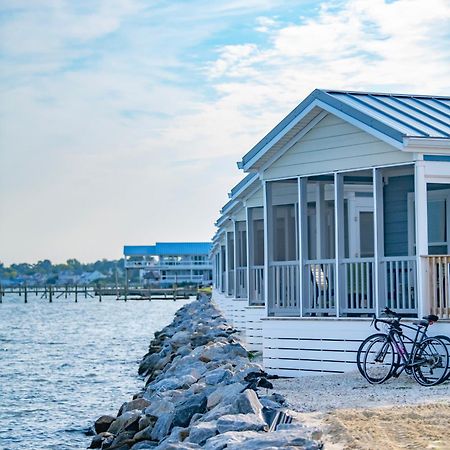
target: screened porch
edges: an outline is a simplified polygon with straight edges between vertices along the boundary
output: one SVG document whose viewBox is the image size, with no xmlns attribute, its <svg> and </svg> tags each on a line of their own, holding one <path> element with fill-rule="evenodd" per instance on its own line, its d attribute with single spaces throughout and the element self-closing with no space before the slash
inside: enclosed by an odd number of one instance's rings
<svg viewBox="0 0 450 450">
<path fill-rule="evenodd" d="M 393 167 L 328 174 L 266 182 L 268 266 L 268 311 L 270 316 L 332 317 L 356 317 L 367 316 L 380 311 L 386 306 L 413 317 L 418 315 L 418 272 L 416 251 L 415 204 L 415 170 L 413 164 Z M 430 250 L 441 248 L 442 236 L 430 242 Z M 434 222 L 430 217 L 430 237 L 436 232 Z M 429 215 L 434 215 L 433 208 L 428 207 Z"/>
</svg>

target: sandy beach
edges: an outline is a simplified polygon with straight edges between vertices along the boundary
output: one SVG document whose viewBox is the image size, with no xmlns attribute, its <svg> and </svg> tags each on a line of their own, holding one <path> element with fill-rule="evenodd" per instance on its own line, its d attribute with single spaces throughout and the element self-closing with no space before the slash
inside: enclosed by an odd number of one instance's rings
<svg viewBox="0 0 450 450">
<path fill-rule="evenodd" d="M 450 449 L 450 382 L 434 387 L 424 388 L 406 376 L 391 380 L 382 385 L 371 386 L 357 372 L 339 375 L 326 375 L 310 376 L 299 379 L 283 379 L 274 381 L 275 389 L 287 397 L 290 407 L 296 411 L 303 423 L 316 426 L 324 430 L 323 440 L 327 449 L 361 449 L 368 450 L 381 449 L 385 450 L 398 449 Z"/>
</svg>

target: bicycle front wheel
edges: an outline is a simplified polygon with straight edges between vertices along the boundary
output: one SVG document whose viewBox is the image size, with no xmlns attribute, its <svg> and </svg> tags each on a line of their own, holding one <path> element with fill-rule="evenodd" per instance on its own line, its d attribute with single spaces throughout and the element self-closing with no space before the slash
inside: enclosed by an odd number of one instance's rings
<svg viewBox="0 0 450 450">
<path fill-rule="evenodd" d="M 429 337 L 421 342 L 414 351 L 412 359 L 412 371 L 414 379 L 420 384 L 424 386 L 433 386 L 439 384 L 445 380 L 449 365 L 449 354 L 445 343 L 440 339 L 436 337 Z"/>
<path fill-rule="evenodd" d="M 381 384 L 391 377 L 396 366 L 396 354 L 392 343 L 386 335 L 381 335 L 378 337 L 374 337 L 367 346 L 363 361 L 362 369 L 364 377 L 372 384 Z"/>
<path fill-rule="evenodd" d="M 364 365 L 364 360 L 368 349 L 371 343 L 376 339 L 383 338 L 387 339 L 387 334 L 383 333 L 375 333 L 375 334 L 368 336 L 361 344 L 358 349 L 357 354 L 356 360 L 358 369 L 361 375 L 365 378 Z"/>
<path fill-rule="evenodd" d="M 444 335 L 436 335 L 438 336 L 433 336 L 439 339 L 445 344 L 450 358 L 450 339 L 448 336 Z M 442 381 L 447 381 L 450 377 L 450 359 L 449 361 L 449 365 L 447 369 L 447 372 Z"/>
</svg>

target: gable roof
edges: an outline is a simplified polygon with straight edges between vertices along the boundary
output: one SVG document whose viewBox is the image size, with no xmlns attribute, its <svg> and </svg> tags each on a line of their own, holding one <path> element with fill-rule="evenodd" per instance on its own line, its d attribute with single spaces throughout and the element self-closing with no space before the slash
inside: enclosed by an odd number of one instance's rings
<svg viewBox="0 0 450 450">
<path fill-rule="evenodd" d="M 309 125 L 321 119 L 320 115 L 326 111 L 336 115 L 401 149 L 407 146 L 409 139 L 421 139 L 445 141 L 450 145 L 450 97 L 345 91 L 327 90 L 316 89 L 246 154 L 238 164 L 239 168 L 246 170 L 252 169 L 256 170 L 274 154 L 290 143 Z"/>
<path fill-rule="evenodd" d="M 146 246 L 124 246 L 124 256 L 154 256 L 158 255 L 171 256 L 194 255 L 204 255 L 209 253 L 212 244 L 209 242 L 158 242 L 154 245 Z"/>
</svg>

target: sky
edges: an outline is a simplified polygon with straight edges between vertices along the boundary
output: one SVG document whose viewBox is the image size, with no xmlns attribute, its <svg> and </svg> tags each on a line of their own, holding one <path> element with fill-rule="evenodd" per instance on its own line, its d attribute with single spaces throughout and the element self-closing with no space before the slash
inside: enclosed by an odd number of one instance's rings
<svg viewBox="0 0 450 450">
<path fill-rule="evenodd" d="M 121 257 L 123 245 L 143 245 L 161 241 L 209 241 L 214 233 L 214 223 L 227 199 L 227 193 L 244 175 L 235 164 L 244 154 L 315 88 L 450 95 L 450 2 L 446 0 L 345 0 L 341 1 L 273 0 L 0 0 L 0 262 L 33 262 L 47 258 L 59 263 L 74 257 L 84 262 Z"/>
</svg>

